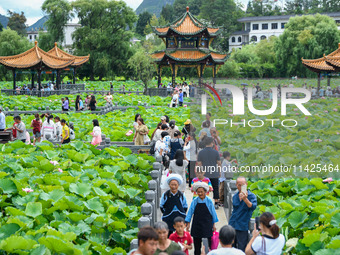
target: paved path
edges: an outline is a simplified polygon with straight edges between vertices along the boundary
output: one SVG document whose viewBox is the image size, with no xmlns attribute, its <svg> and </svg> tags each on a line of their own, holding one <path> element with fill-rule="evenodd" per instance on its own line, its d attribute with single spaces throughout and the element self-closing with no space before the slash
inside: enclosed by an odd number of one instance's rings
<svg viewBox="0 0 340 255">
<path fill-rule="evenodd" d="M 218 232 L 219 230 L 222 226 L 227 225 L 226 215 L 223 207 L 219 207 L 219 208 L 220 209 L 216 210 L 217 216 L 219 221 L 216 224 L 216 228 Z M 193 198 L 193 193 L 191 192 L 189 187 L 187 183 L 187 187 L 185 193 L 185 194 L 189 208 Z M 194 254 L 194 249 L 193 249 L 189 251 L 189 254 L 192 255 Z M 210 193 L 209 196 L 212 200 L 213 199 L 213 195 L 211 191 Z M 161 219 L 161 213 L 159 209 L 159 211 L 158 218 Z"/>
<path fill-rule="evenodd" d="M 219 221 L 216 224 L 216 228 L 218 232 L 219 230 L 222 226 L 227 225 L 226 215 L 223 207 L 218 207 L 220 208 L 216 210 L 217 216 Z M 192 201 L 193 197 L 193 193 L 191 192 L 189 187 L 187 183 L 187 188 L 185 192 L 186 197 L 189 208 L 190 206 L 190 205 Z M 189 255 L 194 255 L 194 247 L 193 249 L 189 251 Z M 210 192 L 209 196 L 212 200 L 213 198 L 213 194 L 214 193 Z"/>
</svg>

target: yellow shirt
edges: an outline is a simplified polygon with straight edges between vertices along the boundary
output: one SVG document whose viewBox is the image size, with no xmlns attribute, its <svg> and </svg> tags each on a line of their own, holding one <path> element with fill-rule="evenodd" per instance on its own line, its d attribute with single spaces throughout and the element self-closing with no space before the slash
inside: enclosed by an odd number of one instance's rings
<svg viewBox="0 0 340 255">
<path fill-rule="evenodd" d="M 69 138 L 70 130 L 69 132 L 69 127 L 65 124 L 62 128 L 62 138 L 65 140 Z M 68 134 L 67 137 L 65 137 L 66 135 L 66 130 Z"/>
</svg>

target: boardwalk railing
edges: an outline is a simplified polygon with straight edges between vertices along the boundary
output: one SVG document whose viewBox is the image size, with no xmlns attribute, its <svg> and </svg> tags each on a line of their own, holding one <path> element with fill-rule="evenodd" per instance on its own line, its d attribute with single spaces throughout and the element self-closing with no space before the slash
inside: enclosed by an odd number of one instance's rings
<svg viewBox="0 0 340 255">
<path fill-rule="evenodd" d="M 79 90 L 85 90 L 85 84 L 61 84 L 60 87 L 61 90 L 72 90 L 70 91 Z"/>
<path fill-rule="evenodd" d="M 159 156 L 153 164 L 153 168 L 154 170 L 150 172 L 152 179 L 148 183 L 148 189 L 145 194 L 146 203 L 141 205 L 141 212 L 143 216 L 138 220 L 138 228 L 140 229 L 146 226 L 151 226 L 153 227 L 155 223 L 161 219 L 158 214 L 160 206 L 161 191 L 160 187 L 160 183 L 163 169 L 163 165 L 161 164 L 162 158 Z M 130 250 L 137 249 L 138 247 L 138 239 L 133 239 L 130 244 Z"/>
<path fill-rule="evenodd" d="M 46 97 L 54 95 L 68 95 L 70 94 L 70 90 L 61 90 L 45 91 L 41 91 L 33 90 L 29 91 L 25 90 L 19 90 L 5 89 L 1 89 L 1 93 L 10 96 L 25 95 L 29 96 Z"/>
</svg>

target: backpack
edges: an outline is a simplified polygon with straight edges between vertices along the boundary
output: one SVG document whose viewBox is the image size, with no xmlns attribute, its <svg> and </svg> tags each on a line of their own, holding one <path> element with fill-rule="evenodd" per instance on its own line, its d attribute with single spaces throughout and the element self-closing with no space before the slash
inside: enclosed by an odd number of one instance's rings
<svg viewBox="0 0 340 255">
<path fill-rule="evenodd" d="M 36 133 L 41 131 L 41 128 L 40 121 L 37 121 L 35 118 L 32 123 L 33 129 L 33 134 L 37 134 Z"/>
<path fill-rule="evenodd" d="M 69 136 L 70 140 L 74 140 L 75 138 L 75 134 L 74 130 L 70 128 L 70 135 Z"/>
<path fill-rule="evenodd" d="M 152 140 L 150 144 L 151 147 L 149 151 L 150 155 L 154 155 L 155 153 L 155 149 L 156 141 Z"/>
</svg>

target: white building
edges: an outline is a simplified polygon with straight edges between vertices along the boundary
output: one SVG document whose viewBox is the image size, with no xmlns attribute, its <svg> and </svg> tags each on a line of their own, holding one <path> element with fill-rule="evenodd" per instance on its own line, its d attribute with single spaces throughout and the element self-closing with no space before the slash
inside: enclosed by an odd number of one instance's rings
<svg viewBox="0 0 340 255">
<path fill-rule="evenodd" d="M 72 35 L 77 28 L 81 26 L 80 24 L 74 23 L 67 23 L 64 29 L 64 41 L 61 45 L 67 49 L 70 49 L 73 43 Z M 42 26 L 38 24 L 37 26 L 33 25 L 28 28 L 27 29 L 27 39 L 31 42 L 38 40 L 39 36 L 39 32 L 47 32 L 47 28 L 43 25 Z"/>
<path fill-rule="evenodd" d="M 229 51 L 235 48 L 242 48 L 242 46 L 251 42 L 256 43 L 271 36 L 279 36 L 283 33 L 285 25 L 289 20 L 292 16 L 293 17 L 297 15 L 284 15 L 280 16 L 267 16 L 247 17 L 241 18 L 237 21 L 242 23 L 242 31 L 237 31 L 231 34 L 229 41 Z M 332 17 L 336 22 L 340 31 L 340 12 L 336 12 L 334 13 L 328 13 L 322 14 Z"/>
</svg>

